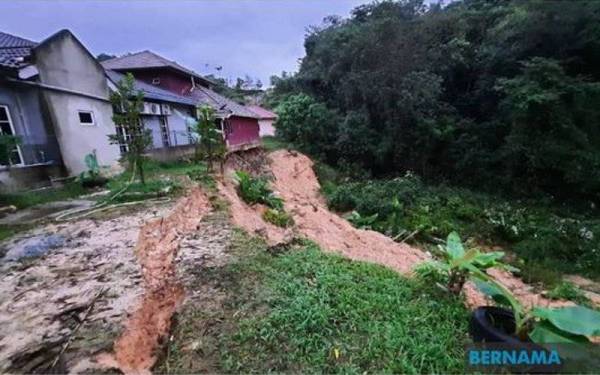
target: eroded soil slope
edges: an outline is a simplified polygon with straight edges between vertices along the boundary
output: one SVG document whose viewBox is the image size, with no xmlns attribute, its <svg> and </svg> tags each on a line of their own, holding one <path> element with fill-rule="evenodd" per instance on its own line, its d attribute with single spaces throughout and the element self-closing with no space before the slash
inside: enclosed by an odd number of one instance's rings
<svg viewBox="0 0 600 375">
<path fill-rule="evenodd" d="M 177 276 L 175 262 L 182 239 L 187 235 L 197 230 L 202 217 L 212 209 L 207 197 L 199 187 L 191 191 L 187 197 L 183 198 L 169 215 L 146 223 L 141 229 L 135 250 L 137 258 L 142 270 L 144 293 L 140 303 L 126 323 L 124 332 L 114 344 L 114 353 L 100 356 L 100 362 L 105 366 L 118 368 L 125 373 L 149 373 L 157 358 L 157 349 L 162 338 L 169 333 L 171 318 L 184 296 L 184 289 Z"/>
<path fill-rule="evenodd" d="M 324 199 L 320 193 L 320 185 L 314 172 L 312 160 L 303 154 L 286 150 L 279 150 L 270 154 L 268 158 L 273 179 L 272 185 L 277 194 L 284 199 L 285 209 L 293 215 L 296 224 L 292 230 L 293 234 L 304 236 L 316 242 L 325 250 L 339 253 L 351 259 L 382 264 L 403 273 L 409 273 L 415 265 L 428 259 L 429 255 L 420 250 L 406 244 L 396 242 L 381 233 L 369 230 L 357 229 L 344 219 L 328 210 Z M 251 207 L 240 200 L 235 191 L 234 183 L 230 180 L 220 185 L 220 190 L 231 203 L 232 216 L 235 223 L 250 232 L 262 235 L 268 239 L 271 244 L 284 241 L 290 235 L 280 228 L 264 222 L 260 214 L 264 208 L 257 205 Z M 539 305 L 561 306 L 570 303 L 563 301 L 551 301 L 535 291 L 519 278 L 507 272 L 499 270 L 491 270 L 490 273 L 515 294 L 518 299 L 526 306 Z M 471 284 L 467 284 L 465 289 L 468 305 L 472 307 L 488 304 L 485 297 Z"/>
</svg>

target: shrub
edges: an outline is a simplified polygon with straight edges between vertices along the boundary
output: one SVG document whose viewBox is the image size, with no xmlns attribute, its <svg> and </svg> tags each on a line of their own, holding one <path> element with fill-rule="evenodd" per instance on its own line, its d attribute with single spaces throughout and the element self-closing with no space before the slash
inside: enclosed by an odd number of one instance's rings
<svg viewBox="0 0 600 375">
<path fill-rule="evenodd" d="M 329 192 L 325 191 L 330 208 L 341 212 L 356 211 L 356 219 L 377 216 L 374 222 L 368 224 L 371 228 L 391 236 L 416 231 L 415 240 L 437 243 L 453 231 L 457 231 L 482 243 L 501 246 L 516 253 L 525 262 L 518 265 L 524 278 L 532 281 L 555 282 L 558 272 L 579 272 L 592 277 L 600 275 L 600 221 L 593 213 L 579 212 L 541 200 L 533 201 L 523 201 L 502 197 L 474 193 L 469 190 L 427 185 L 410 173 L 403 177 L 387 180 L 373 180 L 361 182 L 341 182 Z M 546 272 L 536 265 L 543 264 L 551 268 Z"/>
<path fill-rule="evenodd" d="M 280 198 L 275 196 L 268 185 L 268 181 L 264 178 L 256 178 L 251 176 L 247 173 L 242 171 L 236 171 L 236 178 L 238 182 L 238 193 L 245 202 L 249 204 L 254 204 L 259 203 L 264 204 L 271 208 L 281 210 L 283 207 L 283 200 Z"/>
<path fill-rule="evenodd" d="M 288 227 L 294 224 L 293 218 L 289 214 L 284 211 L 280 209 L 275 209 L 269 208 L 264 212 L 262 216 L 264 220 L 273 224 L 280 227 Z"/>
<path fill-rule="evenodd" d="M 547 293 L 547 296 L 552 299 L 563 299 L 572 301 L 578 303 L 584 304 L 589 303 L 589 299 L 585 295 L 581 289 L 572 283 L 563 281 L 553 289 Z"/>
</svg>

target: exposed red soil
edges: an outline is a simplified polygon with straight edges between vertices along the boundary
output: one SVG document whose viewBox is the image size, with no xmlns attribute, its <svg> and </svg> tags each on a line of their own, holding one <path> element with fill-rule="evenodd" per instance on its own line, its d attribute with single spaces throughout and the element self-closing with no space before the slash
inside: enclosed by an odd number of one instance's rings
<svg viewBox="0 0 600 375">
<path fill-rule="evenodd" d="M 318 243 L 324 250 L 339 253 L 351 259 L 370 262 L 385 265 L 404 274 L 409 274 L 415 265 L 430 258 L 426 253 L 409 245 L 396 242 L 381 233 L 369 230 L 357 229 L 344 219 L 328 210 L 326 203 L 320 193 L 320 186 L 313 169 L 313 161 L 301 153 L 279 150 L 269 154 L 271 170 L 274 177 L 273 188 L 284 200 L 285 209 L 293 215 L 296 224 L 293 231 Z M 261 216 L 261 208 L 251 207 L 240 200 L 236 193 L 233 183 L 227 182 L 219 186 L 221 193 L 230 201 L 233 222 L 247 231 L 262 234 L 271 244 L 283 241 L 286 236 L 282 229 L 264 222 Z M 515 294 L 516 298 L 526 306 L 564 306 L 572 303 L 564 301 L 552 301 L 533 291 L 532 287 L 510 273 L 502 270 L 490 270 L 490 274 Z M 489 304 L 485 296 L 480 293 L 471 282 L 465 285 L 466 302 L 468 306 L 473 307 Z"/>
<path fill-rule="evenodd" d="M 148 222 L 141 228 L 135 252 L 142 269 L 144 293 L 141 303 L 126 323 L 125 330 L 119 339 L 115 342 L 113 354 L 105 354 L 99 357 L 99 361 L 106 366 L 118 368 L 125 373 L 149 373 L 157 358 L 156 351 L 161 339 L 169 332 L 172 316 L 184 296 L 184 291 L 176 276 L 174 261 L 178 251 L 182 237 L 196 228 L 203 216 L 212 209 L 207 196 L 197 187 L 186 197 L 182 199 L 168 216 Z"/>
<path fill-rule="evenodd" d="M 244 229 L 250 233 L 257 234 L 265 238 L 270 245 L 274 245 L 285 241 L 288 232 L 283 229 L 265 221 L 261 217 L 266 207 L 258 204 L 251 207 L 245 203 L 238 197 L 235 186 L 231 183 L 225 183 L 218 181 L 217 185 L 219 192 L 230 204 L 231 221 L 235 225 Z"/>
</svg>

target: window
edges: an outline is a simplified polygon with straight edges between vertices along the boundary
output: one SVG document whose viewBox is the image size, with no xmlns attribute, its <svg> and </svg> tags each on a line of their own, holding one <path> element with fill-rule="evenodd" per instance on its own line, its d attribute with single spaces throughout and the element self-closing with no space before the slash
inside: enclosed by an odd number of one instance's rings
<svg viewBox="0 0 600 375">
<path fill-rule="evenodd" d="M 89 111 L 80 111 L 78 112 L 80 124 L 86 126 L 91 126 L 95 125 L 94 120 L 93 112 Z"/>
<path fill-rule="evenodd" d="M 15 133 L 10 114 L 9 110 L 7 106 L 0 105 L 0 134 L 15 135 Z M 15 165 L 19 165 L 23 163 L 23 161 L 20 146 L 16 145 L 14 149 L 11 151 L 9 156 L 10 160 L 10 164 Z"/>
<path fill-rule="evenodd" d="M 165 147 L 169 147 L 171 142 L 170 141 L 168 125 L 166 116 L 159 116 L 159 119 L 160 129 L 163 145 Z"/>
<path fill-rule="evenodd" d="M 131 141 L 136 132 L 134 131 L 133 133 L 124 126 L 116 125 L 116 133 L 118 137 L 119 142 L 119 146 L 121 154 L 124 155 L 128 153 L 129 149 L 128 145 Z M 139 126 L 137 129 L 138 134 L 144 130 L 144 122 L 140 117 L 139 122 Z"/>
<path fill-rule="evenodd" d="M 160 78 L 156 77 L 158 78 L 153 78 L 152 83 L 154 85 L 160 85 L 161 81 Z"/>
</svg>

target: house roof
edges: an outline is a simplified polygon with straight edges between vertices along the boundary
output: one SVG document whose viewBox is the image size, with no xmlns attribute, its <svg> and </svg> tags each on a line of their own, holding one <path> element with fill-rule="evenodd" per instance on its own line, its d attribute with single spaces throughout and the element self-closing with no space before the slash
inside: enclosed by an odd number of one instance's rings
<svg viewBox="0 0 600 375">
<path fill-rule="evenodd" d="M 252 106 L 247 106 L 247 108 L 258 115 L 260 119 L 275 119 L 277 118 L 277 114 L 259 106 L 254 105 Z"/>
<path fill-rule="evenodd" d="M 224 114 L 229 114 L 241 117 L 254 118 L 258 118 L 258 115 L 246 107 L 207 88 L 201 86 L 197 86 L 187 94 L 191 98 L 195 99 L 198 104 L 203 104 L 208 105 L 214 109 L 217 113 Z"/>
<path fill-rule="evenodd" d="M 146 50 L 140 52 L 128 54 L 118 57 L 103 61 L 101 63 L 106 69 L 117 70 L 130 70 L 152 68 L 168 68 L 173 69 L 185 74 L 191 75 L 212 85 L 213 82 L 193 71 L 184 67 L 173 61 L 167 59 L 151 51 Z"/>
<path fill-rule="evenodd" d="M 25 60 L 31 55 L 31 51 L 38 43 L 29 40 L 6 33 L 0 31 L 0 67 L 14 69 L 29 65 Z"/>
<path fill-rule="evenodd" d="M 143 92 L 145 99 L 183 104 L 192 106 L 196 106 L 196 101 L 191 98 L 174 93 L 149 84 L 139 80 L 135 80 L 134 85 L 135 89 Z M 116 84 L 124 78 L 124 74 L 111 70 L 106 69 L 106 75 L 112 82 Z"/>
</svg>

